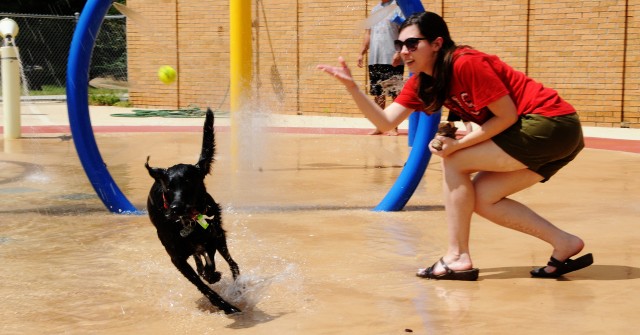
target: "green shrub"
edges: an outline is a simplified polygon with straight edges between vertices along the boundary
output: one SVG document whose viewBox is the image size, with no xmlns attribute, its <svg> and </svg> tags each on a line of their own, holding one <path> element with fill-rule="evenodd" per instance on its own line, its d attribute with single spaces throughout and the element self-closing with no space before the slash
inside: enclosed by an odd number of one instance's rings
<svg viewBox="0 0 640 335">
<path fill-rule="evenodd" d="M 112 106 L 117 104 L 121 102 L 120 98 L 117 96 L 113 94 L 90 94 L 89 97 L 89 104 L 93 105 L 108 106 Z"/>
</svg>

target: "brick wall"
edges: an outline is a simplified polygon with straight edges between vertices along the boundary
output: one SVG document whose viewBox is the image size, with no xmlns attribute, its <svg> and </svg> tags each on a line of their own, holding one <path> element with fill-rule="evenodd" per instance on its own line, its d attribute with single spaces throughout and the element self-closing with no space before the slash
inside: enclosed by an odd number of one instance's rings
<svg viewBox="0 0 640 335">
<path fill-rule="evenodd" d="M 625 64 L 624 106 L 623 111 L 624 122 L 628 122 L 625 126 L 636 128 L 640 128 L 640 0 L 629 1 L 628 10 L 628 20 L 626 37 L 627 41 Z"/>
<path fill-rule="evenodd" d="M 178 69 L 178 50 L 176 42 L 177 22 L 177 17 L 175 1 L 171 0 L 157 0 L 153 1 L 129 1 L 127 7 L 137 15 L 129 15 L 127 21 L 128 67 L 130 92 L 130 100 L 137 106 L 143 107 L 152 106 L 174 106 L 178 100 L 178 86 L 168 86 L 161 83 L 157 78 L 156 72 L 161 65 L 170 65 Z"/>
<path fill-rule="evenodd" d="M 624 41 L 624 1 L 576 1 L 563 0 L 550 2 L 537 1 L 532 3 L 530 34 L 531 41 L 530 46 L 529 75 L 558 90 L 564 98 L 573 104 L 581 114 L 588 115 L 589 124 L 607 126 L 620 126 Z"/>
<path fill-rule="evenodd" d="M 426 9 L 442 14 L 449 24 L 453 38 L 459 44 L 467 44 L 485 52 L 498 55 L 515 68 L 554 89 L 577 108 L 585 125 L 640 128 L 640 0 L 592 1 L 560 0 L 476 1 L 456 0 L 422 1 Z M 319 63 L 335 63 L 339 54 L 345 57 L 356 79 L 364 90 L 367 80 L 366 71 L 355 66 L 364 33 L 356 27 L 358 21 L 365 19 L 378 0 L 253 0 L 252 12 L 253 35 L 254 71 L 254 107 L 272 112 L 287 114 L 361 116 L 343 87 L 334 80 L 314 68 Z M 129 0 L 126 5 L 140 15 L 128 19 L 130 97 L 133 104 L 140 107 L 165 108 L 180 108 L 192 105 L 229 109 L 229 2 L 208 0 Z M 163 64 L 173 65 L 180 72 L 176 84 L 164 85 L 157 80 L 155 72 Z"/>
</svg>

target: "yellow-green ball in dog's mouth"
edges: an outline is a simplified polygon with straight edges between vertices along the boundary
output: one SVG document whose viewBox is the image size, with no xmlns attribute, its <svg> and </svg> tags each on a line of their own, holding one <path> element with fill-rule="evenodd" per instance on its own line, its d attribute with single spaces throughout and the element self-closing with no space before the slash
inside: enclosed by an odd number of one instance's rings
<svg viewBox="0 0 640 335">
<path fill-rule="evenodd" d="M 176 79 L 177 77 L 177 73 L 175 69 L 170 66 L 166 65 L 161 67 L 160 67 L 158 71 L 158 76 L 160 80 L 161 81 L 165 84 L 169 84 L 173 83 Z"/>
</svg>

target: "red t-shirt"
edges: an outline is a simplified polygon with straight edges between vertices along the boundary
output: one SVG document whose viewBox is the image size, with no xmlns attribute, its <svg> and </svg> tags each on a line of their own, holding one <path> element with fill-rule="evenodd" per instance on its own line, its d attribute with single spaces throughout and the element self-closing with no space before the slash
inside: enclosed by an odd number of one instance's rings
<svg viewBox="0 0 640 335">
<path fill-rule="evenodd" d="M 575 113 L 575 109 L 568 103 L 561 98 L 555 90 L 548 88 L 530 78 L 523 73 L 515 70 L 496 56 L 486 54 L 476 50 L 467 48 L 462 48 L 455 51 L 454 56 L 453 72 L 449 97 L 445 102 L 445 107 L 457 114 L 464 120 L 482 124 L 493 116 L 487 105 L 508 94 L 515 103 L 518 115 L 523 115 L 532 113 L 551 117 Z M 407 108 L 418 110 L 424 110 L 425 106 L 418 96 L 419 76 L 415 75 L 408 80 L 400 94 L 394 101 Z"/>
</svg>

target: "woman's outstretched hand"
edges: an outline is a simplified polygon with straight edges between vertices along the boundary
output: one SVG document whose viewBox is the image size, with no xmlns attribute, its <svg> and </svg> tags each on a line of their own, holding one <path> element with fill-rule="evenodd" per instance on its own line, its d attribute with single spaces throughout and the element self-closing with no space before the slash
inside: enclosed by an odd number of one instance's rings
<svg viewBox="0 0 640 335">
<path fill-rule="evenodd" d="M 332 66 L 323 64 L 317 65 L 316 68 L 321 70 L 333 76 L 337 79 L 344 85 L 348 88 L 356 87 L 357 86 L 351 74 L 350 70 L 347 66 L 345 62 L 343 57 L 338 57 L 339 66 Z"/>
</svg>

